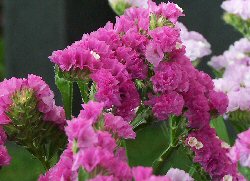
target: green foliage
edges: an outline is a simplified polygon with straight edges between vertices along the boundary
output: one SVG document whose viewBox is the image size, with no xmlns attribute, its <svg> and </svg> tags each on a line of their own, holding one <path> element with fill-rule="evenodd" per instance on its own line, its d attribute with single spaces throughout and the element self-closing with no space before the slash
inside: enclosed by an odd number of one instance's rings
<svg viewBox="0 0 250 181">
<path fill-rule="evenodd" d="M 159 165 L 160 167 L 158 174 L 164 175 L 171 168 L 179 168 L 188 172 L 191 170 L 194 178 L 198 180 L 207 180 L 207 176 L 198 164 L 195 164 L 195 168 L 192 161 L 193 157 L 192 152 L 183 145 L 185 137 L 183 133 L 183 128 L 185 121 L 179 118 L 175 118 L 170 127 L 169 121 L 155 122 L 148 125 L 142 129 L 139 129 L 135 140 L 126 140 L 126 147 L 128 159 L 131 166 L 140 166 L 138 165 L 147 166 L 155 166 L 154 164 L 160 160 L 161 162 L 162 155 L 166 153 L 166 156 Z M 170 131 L 171 126 L 173 130 Z M 171 135 L 172 133 L 172 139 Z"/>
<path fill-rule="evenodd" d="M 250 112 L 246 111 L 242 111 L 238 110 L 238 111 L 231 112 L 229 116 L 229 120 L 234 127 L 238 134 L 239 133 L 245 131 L 248 129 L 249 129 L 250 125 Z"/>
<path fill-rule="evenodd" d="M 250 20 L 246 20 L 240 19 L 242 18 L 238 16 L 233 14 L 225 13 L 223 17 L 223 18 L 226 23 L 231 25 L 237 30 L 245 36 L 245 37 L 250 38 Z"/>
<path fill-rule="evenodd" d="M 223 118 L 221 115 L 220 117 L 216 117 L 218 118 L 212 120 L 210 124 L 212 125 L 210 126 L 216 129 L 216 132 L 220 139 L 221 139 L 227 143 L 229 144 L 232 143 L 232 139 L 231 141 L 228 134 L 228 131 Z"/>
<path fill-rule="evenodd" d="M 62 99 L 67 119 L 71 119 L 72 111 L 73 93 L 73 83 L 65 78 L 63 75 L 63 74 L 59 69 L 58 67 L 55 67 L 55 83 L 61 94 Z"/>
<path fill-rule="evenodd" d="M 239 171 L 244 175 L 247 180 L 250 180 L 250 168 L 246 167 L 243 167 L 239 165 Z"/>
<path fill-rule="evenodd" d="M 130 6 L 130 4 L 129 4 L 123 0 L 116 0 L 118 1 L 112 4 L 110 4 L 110 5 L 117 15 L 119 15 L 119 16 L 124 14 L 125 10 L 129 8 Z"/>
<path fill-rule="evenodd" d="M 22 147 L 16 145 L 8 142 L 7 147 L 8 151 L 12 157 L 11 164 L 10 166 L 4 167 L 0 170 L 0 180 L 3 181 L 15 181 L 19 180 L 24 181 L 36 181 L 40 174 L 45 172 L 45 171 L 39 160 L 33 157 L 31 157 L 30 153 Z"/>
</svg>

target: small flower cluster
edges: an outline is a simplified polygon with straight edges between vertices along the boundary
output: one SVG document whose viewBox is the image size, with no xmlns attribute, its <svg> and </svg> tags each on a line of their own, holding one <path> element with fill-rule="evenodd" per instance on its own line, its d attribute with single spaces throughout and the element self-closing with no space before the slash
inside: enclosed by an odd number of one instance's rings
<svg viewBox="0 0 250 181">
<path fill-rule="evenodd" d="M 148 168 L 140 167 L 130 168 L 127 162 L 126 154 L 124 148 L 122 148 L 121 138 L 126 139 L 135 139 L 135 133 L 130 125 L 119 116 L 115 116 L 110 113 L 104 112 L 104 103 L 100 103 L 91 101 L 83 105 L 84 110 L 81 111 L 78 117 L 68 122 L 68 125 L 65 130 L 69 141 L 68 147 L 62 155 L 60 161 L 43 176 L 40 176 L 39 181 L 66 180 L 77 180 L 78 176 L 78 171 L 83 168 L 87 175 L 86 178 L 91 181 L 117 180 L 132 180 L 133 177 L 136 181 L 155 180 L 169 181 L 182 175 L 188 181 L 193 179 L 183 171 L 176 169 L 170 170 L 167 176 L 159 176 L 159 177 L 152 175 L 152 168 Z"/>
<path fill-rule="evenodd" d="M 37 104 L 37 108 L 39 112 L 43 113 L 43 117 L 44 121 L 48 121 L 52 122 L 57 125 L 61 128 L 63 128 L 66 123 L 64 111 L 62 107 L 59 107 L 55 105 L 54 96 L 53 92 L 52 92 L 47 84 L 43 81 L 41 77 L 34 75 L 30 74 L 27 79 L 13 78 L 4 81 L 0 83 L 0 93 L 1 91 L 0 100 L 1 103 L 0 108 L 0 119 L 1 117 L 0 125 L 5 125 L 10 123 L 12 119 L 8 117 L 9 108 L 15 104 L 16 103 L 12 100 L 14 96 L 19 93 L 23 94 L 23 97 L 21 94 L 19 102 L 20 101 L 24 103 L 26 102 L 25 90 L 34 92 L 34 94 L 38 103 Z"/>
<path fill-rule="evenodd" d="M 20 128 L 16 127 L 16 121 L 18 122 L 27 129 L 33 129 L 31 128 L 27 128 L 25 121 L 27 120 L 22 120 L 25 116 L 18 117 L 17 120 L 12 120 L 12 115 L 17 116 L 24 112 L 27 114 L 19 105 L 25 106 L 29 100 L 34 100 L 34 110 L 31 104 L 27 109 L 31 108 L 32 113 L 28 119 L 32 119 L 32 116 L 36 115 L 36 113 L 42 113 L 44 121 L 48 121 L 53 123 L 57 125 L 62 129 L 66 123 L 65 116 L 63 108 L 55 105 L 53 92 L 49 88 L 49 87 L 40 77 L 33 75 L 29 75 L 27 79 L 23 79 L 13 78 L 4 81 L 0 83 L 0 146 L 0 166 L 6 165 L 10 163 L 10 158 L 5 147 L 3 145 L 7 138 L 6 134 L 4 130 L 5 127 L 13 124 L 16 130 Z M 35 120 L 28 120 L 29 122 L 36 121 L 38 122 L 39 117 L 36 117 Z M 8 136 L 11 137 L 13 129 L 8 132 Z M 15 134 L 18 134 L 23 131 L 18 130 Z M 23 141 L 27 137 L 22 137 Z"/>
<path fill-rule="evenodd" d="M 212 180 L 218 181 L 222 180 L 226 180 L 226 178 L 230 178 L 230 180 L 240 180 L 244 181 L 245 179 L 238 172 L 237 168 L 237 164 L 233 163 L 227 155 L 229 151 L 228 147 L 223 146 L 225 145 L 216 135 L 216 131 L 208 126 L 202 129 L 194 131 L 192 131 L 189 135 L 187 139 L 187 143 L 195 153 L 195 156 L 194 161 L 200 163 L 206 172 L 211 176 Z"/>
<path fill-rule="evenodd" d="M 244 20 L 246 20 L 250 19 L 250 11 L 249 13 L 250 5 L 250 1 L 248 0 L 227 0 L 223 2 L 221 6 L 225 11 L 231 14 L 233 14 L 239 16 Z"/>
<path fill-rule="evenodd" d="M 10 157 L 6 148 L 4 145 L 7 139 L 7 136 L 2 126 L 0 128 L 0 167 L 9 165 L 11 160 L 11 157 Z"/>
<path fill-rule="evenodd" d="M 228 69 L 226 68 L 232 65 L 239 65 L 237 64 L 245 65 L 249 65 L 250 61 L 249 53 L 250 51 L 250 41 L 246 38 L 242 38 L 234 43 L 234 44 L 230 46 L 228 50 L 223 53 L 223 55 L 217 56 L 212 57 L 211 62 L 210 60 L 209 65 L 213 68 L 217 70 L 219 70 Z"/>
<path fill-rule="evenodd" d="M 186 56 L 192 61 L 194 61 L 202 58 L 203 57 L 208 55 L 211 54 L 211 46 L 207 40 L 199 33 L 194 31 L 188 31 L 188 29 L 181 23 L 177 23 L 177 28 L 178 26 L 181 30 L 180 35 L 182 41 L 186 48 Z"/>
<path fill-rule="evenodd" d="M 222 56 L 213 57 L 209 64 L 215 69 L 220 71 L 224 69 L 224 73 L 222 78 L 214 79 L 215 88 L 217 91 L 221 91 L 227 94 L 229 101 L 229 105 L 226 112 L 232 112 L 238 110 L 245 111 L 250 109 L 250 65 L 249 67 L 250 59 L 249 55 L 250 49 L 250 41 L 243 37 L 240 41 L 235 42 L 233 46 L 230 46 L 229 50 L 225 51 Z"/>
<path fill-rule="evenodd" d="M 249 167 L 250 169 L 250 139 L 249 141 L 250 133 L 250 129 L 247 129 L 249 130 L 243 132 L 239 134 L 234 146 L 230 149 L 230 151 L 229 156 L 234 163 L 237 163 L 239 161 L 242 166 Z"/>
</svg>

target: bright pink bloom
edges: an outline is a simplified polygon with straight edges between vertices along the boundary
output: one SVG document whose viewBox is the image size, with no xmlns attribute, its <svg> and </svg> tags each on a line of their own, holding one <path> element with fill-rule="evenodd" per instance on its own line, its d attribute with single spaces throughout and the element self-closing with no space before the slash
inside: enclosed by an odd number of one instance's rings
<svg viewBox="0 0 250 181">
<path fill-rule="evenodd" d="M 72 151 L 68 149 L 66 149 L 60 157 L 60 159 L 58 163 L 48 171 L 45 175 L 41 175 L 38 180 L 41 181 L 55 181 L 70 180 L 74 181 L 77 176 L 77 173 L 71 169 L 72 167 L 73 160 L 72 155 Z"/>
<path fill-rule="evenodd" d="M 172 168 L 169 170 L 168 171 L 166 175 L 167 176 L 172 179 L 170 180 L 172 181 L 194 181 L 194 180 L 189 174 L 184 171 L 177 168 Z"/>
<path fill-rule="evenodd" d="M 105 123 L 105 128 L 108 130 L 112 131 L 113 133 L 118 135 L 119 137 L 127 139 L 133 139 L 135 138 L 136 134 L 133 130 L 131 125 L 127 122 L 123 120 L 123 118 L 119 116 L 115 116 L 111 114 L 106 114 L 104 119 Z"/>
<path fill-rule="evenodd" d="M 234 146 L 231 149 L 229 155 L 231 159 L 234 163 L 237 163 L 239 161 L 242 166 L 249 167 L 250 169 L 250 139 L 249 141 L 250 135 L 250 129 L 247 129 L 249 130 L 243 132 L 239 134 Z"/>
<path fill-rule="evenodd" d="M 162 96 L 156 97 L 152 97 L 148 102 L 147 100 L 146 104 L 151 105 L 155 116 L 160 120 L 167 120 L 170 115 L 174 115 L 178 116 L 181 115 L 183 109 L 184 103 L 183 97 L 179 94 L 176 92 L 169 92 L 171 93 L 163 94 Z"/>
<path fill-rule="evenodd" d="M 0 146 L 0 166 L 5 166 L 10 164 L 11 158 L 9 155 L 7 150 L 5 146 L 1 145 Z"/>
</svg>

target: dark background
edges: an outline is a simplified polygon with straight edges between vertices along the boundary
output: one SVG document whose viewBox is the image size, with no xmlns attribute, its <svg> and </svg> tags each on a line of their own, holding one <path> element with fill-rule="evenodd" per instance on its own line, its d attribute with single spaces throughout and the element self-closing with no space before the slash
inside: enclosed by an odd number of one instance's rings
<svg viewBox="0 0 250 181">
<path fill-rule="evenodd" d="M 105 25 L 108 20 L 114 22 L 115 15 L 109 6 L 107 0 L 42 0 L 4 0 L 4 26 L 5 54 L 5 58 L 7 77 L 17 76 L 18 77 L 26 77 L 28 73 L 33 73 L 42 76 L 56 93 L 57 100 L 59 101 L 54 81 L 53 65 L 49 62 L 48 57 L 53 50 L 61 49 L 75 41 L 80 39 L 83 33 L 87 33 L 95 30 L 101 26 Z M 215 0 L 176 0 L 175 2 L 184 9 L 186 16 L 181 18 L 184 23 L 190 30 L 194 30 L 203 34 L 212 45 L 213 54 L 221 54 L 231 43 L 240 38 L 240 35 L 231 27 L 225 24 L 221 17 L 223 13 L 220 5 L 223 1 Z M 207 57 L 198 68 L 210 73 L 206 63 L 210 57 Z"/>
</svg>

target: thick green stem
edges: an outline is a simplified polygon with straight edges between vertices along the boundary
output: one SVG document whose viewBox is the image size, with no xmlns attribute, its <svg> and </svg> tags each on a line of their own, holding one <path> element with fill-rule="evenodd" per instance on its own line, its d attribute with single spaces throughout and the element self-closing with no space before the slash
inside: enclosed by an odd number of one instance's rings
<svg viewBox="0 0 250 181">
<path fill-rule="evenodd" d="M 178 142 L 179 142 L 178 137 L 178 135 L 176 135 L 177 127 L 178 129 L 177 123 L 179 126 L 179 123 L 180 119 L 179 119 L 174 116 L 168 120 L 169 122 L 169 129 L 170 143 L 167 149 L 154 161 L 152 166 L 155 174 L 160 174 L 162 168 L 167 159 L 168 159 L 175 149 L 178 149 L 180 145 Z"/>
<path fill-rule="evenodd" d="M 178 145 L 176 145 L 176 147 L 169 146 L 158 158 L 154 161 L 152 166 L 154 171 L 154 174 L 158 175 L 159 174 L 160 174 L 162 168 L 165 162 L 173 152 L 175 149 L 179 149 L 177 148 L 181 145 L 180 144 Z"/>
</svg>

